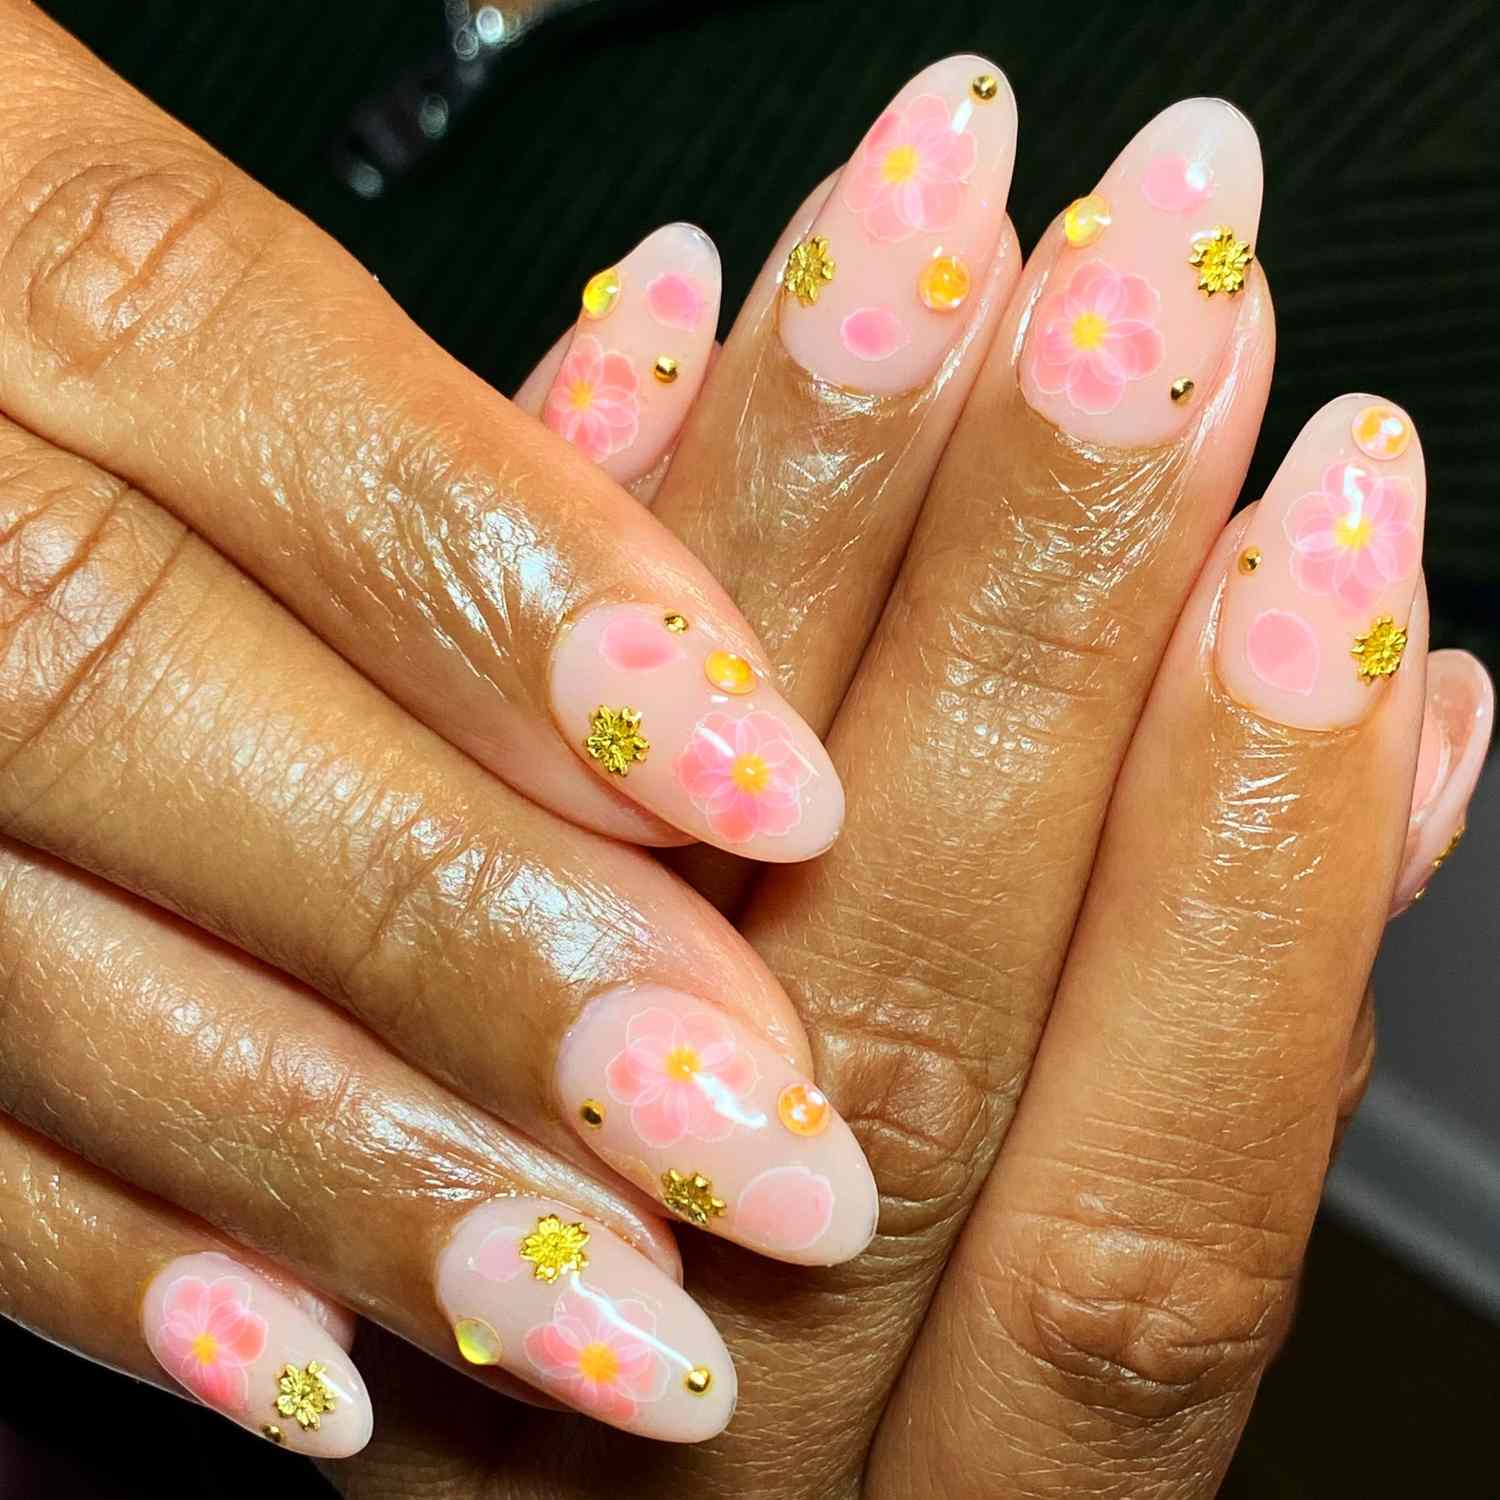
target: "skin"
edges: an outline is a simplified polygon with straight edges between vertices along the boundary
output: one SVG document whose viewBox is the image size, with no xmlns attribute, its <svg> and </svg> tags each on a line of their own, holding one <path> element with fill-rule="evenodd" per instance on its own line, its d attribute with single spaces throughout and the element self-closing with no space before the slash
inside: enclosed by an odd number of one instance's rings
<svg viewBox="0 0 1500 1500">
<path fill-rule="evenodd" d="M 12 561 L 4 638 L 9 732 L 1 786 L 0 933 L 9 974 L 0 1179 L 33 1215 L 7 1215 L 6 1311 L 38 1327 L 121 1243 L 149 1256 L 236 1238 L 384 1326 L 359 1342 L 381 1420 L 371 1449 L 334 1475 L 346 1494 L 705 1495 L 1211 1495 L 1283 1329 L 1329 1150 L 1369 1068 L 1368 976 L 1401 854 L 1422 705 L 1425 620 L 1418 612 L 1404 670 L 1367 724 L 1336 738 L 1275 729 L 1223 697 L 1207 649 L 1235 532 L 1222 531 L 1253 444 L 1271 372 L 1270 296 L 1254 272 L 1228 366 L 1182 443 L 1139 453 L 1082 446 L 1038 419 L 1015 388 L 1017 334 L 1048 263 L 1044 247 L 1017 286 L 1006 254 L 971 339 L 936 399 L 870 409 L 808 382 L 778 359 L 763 276 L 697 405 L 654 504 L 789 663 L 787 693 L 829 740 L 851 795 L 845 837 L 818 863 L 761 875 L 703 856 L 698 881 L 740 917 L 740 934 L 642 855 L 562 824 L 478 769 L 416 690 L 401 709 L 347 663 L 365 622 L 297 621 L 174 519 L 213 529 L 257 476 L 223 466 L 257 447 L 265 410 L 183 373 L 164 405 L 196 397 L 210 415 L 181 452 L 155 453 L 114 369 L 8 365 L 0 402 L 43 434 L 4 427 Z M 596 971 L 623 958 L 665 983 L 709 969 L 793 1055 L 810 1040 L 815 1075 L 858 1132 L 884 1194 L 880 1237 L 849 1266 L 790 1274 L 720 1242 L 693 1241 L 690 1284 L 736 1354 L 742 1404 L 728 1433 L 694 1449 L 666 1449 L 507 1405 L 412 1350 L 452 1357 L 424 1281 L 428 1256 L 457 1212 L 512 1184 L 577 1203 L 673 1269 L 670 1239 L 625 1186 L 592 1176 L 540 1090 L 551 1043 Z M 458 378 L 382 313 L 366 332 L 380 368 L 349 355 L 375 449 L 426 409 L 409 392 Z M 23 6 L 0 9 L 24 77 L 57 69 L 120 109 L 144 109 Z M 62 1331 L 85 1353 L 149 1374 L 127 1307 Z M 580 953 L 523 898 L 537 890 L 587 900 L 591 941 Z M 513 425 L 527 485 L 581 482 L 540 434 Z M 335 521 L 333 576 L 381 577 L 382 546 Z M 309 266 L 261 286 L 269 307 L 331 305 Z M 105 1221 L 105 1232 L 60 1267 L 35 1252 L 57 1225 Z M 468 471 L 440 468 L 410 501 L 449 524 Z M 333 443 L 284 483 L 293 496 L 359 458 Z M 495 996 L 519 997 L 521 1045 L 497 1051 Z M 280 544 L 324 556 L 324 517 L 307 514 Z M 319 432 L 326 389 L 306 367 L 290 376 Z M 418 654 L 435 606 L 404 572 Z M 93 305 L 77 286 L 45 327 L 68 331 Z M 492 419 L 487 395 L 452 422 L 460 446 Z M 777 524 L 793 477 L 805 525 Z M 311 355 L 349 352 L 326 330 L 310 329 Z M 200 1067 L 205 1033 L 236 1067 Z M 69 1187 L 49 1196 L 27 1185 L 66 1169 Z"/>
</svg>

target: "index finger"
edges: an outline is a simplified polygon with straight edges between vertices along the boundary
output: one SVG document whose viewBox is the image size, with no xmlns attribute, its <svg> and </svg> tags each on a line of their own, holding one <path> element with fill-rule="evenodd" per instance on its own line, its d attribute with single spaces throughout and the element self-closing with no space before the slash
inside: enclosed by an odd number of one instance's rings
<svg viewBox="0 0 1500 1500">
<path fill-rule="evenodd" d="M 799 860 L 828 847 L 842 822 L 843 792 L 819 741 L 776 691 L 763 652 L 730 600 L 684 546 L 589 463 L 423 339 L 376 284 L 337 245 L 115 79 L 30 5 L 0 0 L 0 407 L 28 427 L 132 480 L 216 544 L 410 711 L 538 803 L 597 830 L 643 842 L 676 842 L 667 824 L 757 859 Z M 777 793 L 779 817 L 750 824 L 718 816 L 741 760 L 758 752 Z M 604 350 L 587 399 L 607 402 L 610 423 L 637 422 L 643 368 Z"/>
</svg>

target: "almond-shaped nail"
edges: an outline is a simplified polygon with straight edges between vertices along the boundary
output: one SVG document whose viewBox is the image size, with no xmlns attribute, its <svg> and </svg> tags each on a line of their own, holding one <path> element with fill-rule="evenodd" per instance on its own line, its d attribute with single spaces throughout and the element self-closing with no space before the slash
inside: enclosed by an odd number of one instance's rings
<svg viewBox="0 0 1500 1500">
<path fill-rule="evenodd" d="M 724 1429 L 734 1409 L 737 1388 L 734 1366 L 716 1330 L 697 1304 L 654 1264 L 607 1229 L 553 1200 L 519 1196 L 494 1200 L 465 1216 L 440 1254 L 436 1271 L 437 1295 L 463 1358 L 474 1366 L 499 1366 L 599 1421 L 653 1438 L 679 1442 L 703 1441 Z"/>
<path fill-rule="evenodd" d="M 363 1381 L 348 1356 L 323 1327 L 265 1277 L 223 1254 L 205 1251 L 173 1260 L 151 1281 L 142 1304 L 142 1330 L 153 1355 L 167 1373 L 203 1403 L 270 1442 L 309 1456 L 331 1459 L 350 1456 L 366 1446 L 372 1431 L 372 1407 Z"/>
<path fill-rule="evenodd" d="M 1182 101 L 1161 113 L 1137 134 L 1094 189 L 1069 205 L 1059 226 L 1060 248 L 1028 327 L 1020 368 L 1023 393 L 1036 410 L 1073 436 L 1126 447 L 1165 443 L 1183 429 L 1215 385 L 1240 308 L 1258 226 L 1263 180 L 1258 140 L 1246 117 L 1224 101 L 1202 98 Z"/>
<path fill-rule="evenodd" d="M 705 377 L 714 342 L 721 292 L 720 261 L 712 240 L 696 226 L 677 222 L 654 231 L 623 260 L 594 274 L 583 287 L 580 316 L 570 345 L 544 402 L 543 422 L 621 483 L 628 483 L 655 467 L 674 439 Z"/>
<path fill-rule="evenodd" d="M 1227 582 L 1216 647 L 1219 677 L 1236 700 L 1273 721 L 1298 728 L 1333 730 L 1359 723 L 1381 701 L 1387 680 L 1401 666 L 1420 567 L 1426 484 L 1421 449 L 1409 417 L 1397 407 L 1371 396 L 1344 396 L 1326 405 L 1304 427 L 1272 481 L 1247 528 Z"/>
<path fill-rule="evenodd" d="M 879 1204 L 872 1175 L 856 1139 L 822 1093 L 762 1039 L 712 1004 L 666 988 L 644 987 L 607 993 L 591 1003 L 562 1042 L 556 1073 L 559 1104 L 582 1139 L 618 1172 L 657 1197 L 677 1218 L 776 1258 L 800 1264 L 827 1265 L 850 1259 L 865 1248 L 875 1232 Z"/>
<path fill-rule="evenodd" d="M 978 56 L 957 56 L 931 65 L 905 86 L 866 134 L 808 233 L 791 251 L 781 275 L 780 333 L 785 348 L 800 365 L 825 381 L 866 393 L 887 394 L 917 389 L 931 380 L 969 321 L 1000 239 L 1014 161 L 1017 117 L 1014 96 L 995 65 Z"/>
<path fill-rule="evenodd" d="M 798 861 L 819 854 L 833 842 L 843 821 L 842 786 L 820 741 L 757 669 L 739 655 L 709 620 L 688 617 L 669 605 L 614 604 L 597 607 L 566 626 L 554 655 L 550 681 L 554 713 L 565 737 L 599 774 L 672 824 L 704 841 L 759 861 Z"/>
<path fill-rule="evenodd" d="M 1433 876 L 1455 850 L 1464 832 L 1468 808 L 1486 759 L 1494 722 L 1494 688 L 1482 664 L 1466 652 L 1448 650 L 1430 654 L 1427 669 L 1427 697 L 1408 837 L 1392 905 L 1393 915 L 1402 911 L 1422 896 Z"/>
</svg>

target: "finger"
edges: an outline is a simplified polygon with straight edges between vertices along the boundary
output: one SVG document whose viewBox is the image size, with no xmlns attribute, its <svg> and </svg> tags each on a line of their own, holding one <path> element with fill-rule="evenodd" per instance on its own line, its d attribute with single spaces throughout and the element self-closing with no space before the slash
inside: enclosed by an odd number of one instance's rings
<svg viewBox="0 0 1500 1500">
<path fill-rule="evenodd" d="M 711 239 L 694 225 L 678 223 L 656 230 L 617 265 L 597 272 L 583 287 L 579 319 L 560 352 L 556 350 L 516 393 L 516 407 L 536 416 L 622 485 L 632 486 L 651 472 L 670 449 L 707 373 L 717 322 L 722 280 L 718 254 Z"/>
<path fill-rule="evenodd" d="M 202 1403 L 279 1446 L 320 1458 L 346 1458 L 366 1446 L 374 1418 L 363 1380 L 347 1352 L 349 1339 L 335 1339 L 308 1307 L 322 1300 L 273 1272 L 259 1259 L 167 1204 L 143 1197 L 49 1141 L 0 1115 L 0 1313 L 78 1354 Z"/>
<path fill-rule="evenodd" d="M 1456 849 L 1465 829 L 1468 807 L 1487 757 L 1494 721 L 1494 688 L 1482 664 L 1464 651 L 1440 651 L 1428 657 L 1427 697 L 1406 848 L 1392 901 L 1392 915 L 1399 914 L 1424 896 L 1431 879 Z"/>
<path fill-rule="evenodd" d="M 1013 1494 L 1088 1491 L 1123 1470 L 1148 1471 L 1163 1497 L 1215 1494 L 1266 1364 L 1282 1335 L 1332 1145 L 1353 1034 L 1400 858 L 1423 705 L 1426 611 L 1417 595 L 1423 486 L 1420 446 L 1370 457 L 1358 442 L 1365 397 L 1343 397 L 1310 420 L 1246 525 L 1231 527 L 1182 617 L 1120 777 L 1085 904 L 1021 1106 L 908 1368 L 950 1415 L 953 1452 L 969 1452 L 982 1433 Z M 1348 525 L 1331 540 L 1345 567 L 1311 570 L 1305 518 L 1326 504 Z M 985 1360 L 984 1399 L 973 1399 L 943 1341 L 961 1338 Z M 892 1460 L 908 1406 L 903 1396 L 889 1412 Z M 900 1471 L 891 1469 L 879 1490 L 899 1494 Z M 1280 614 L 1305 623 L 1309 636 L 1281 627 Z M 1383 542 L 1379 577 L 1364 571 Z M 1045 1453 L 1026 1436 L 1051 1434 Z"/>
<path fill-rule="evenodd" d="M 779 818 L 727 841 L 752 858 L 799 861 L 827 848 L 842 821 L 842 795 L 819 741 L 779 698 L 762 651 L 705 567 L 597 470 L 419 337 L 377 285 L 334 244 L 108 75 L 32 7 L 0 0 L 4 154 L 0 170 L 0 406 L 23 424 L 129 478 L 214 542 L 399 702 L 518 789 L 567 817 L 624 838 L 657 839 L 660 819 L 697 837 L 719 838 L 708 810 L 737 757 L 730 744 L 774 737 Z M 622 367 L 606 370 L 611 441 L 637 420 L 643 369 L 632 397 Z M 747 664 L 756 686 L 745 696 L 721 692 L 704 667 L 715 651 Z M 673 768 L 684 753 L 713 770 L 714 792 L 690 789 Z M 665 617 L 689 621 L 687 636 L 662 630 Z"/>
<path fill-rule="evenodd" d="M 703 1226 L 796 1260 L 833 1261 L 858 1253 L 873 1231 L 875 1189 L 856 1141 L 831 1110 L 815 1139 L 782 1127 L 777 1102 L 787 1089 L 813 1090 L 800 1023 L 761 961 L 718 915 L 647 856 L 562 824 L 495 781 L 411 719 L 161 509 L 75 458 L 0 423 L 0 702 L 0 829 L 173 909 L 300 979 L 356 1014 L 400 1053 L 534 1138 L 575 1157 L 591 1150 Z M 739 1197 L 764 1174 L 796 1165 L 816 1174 L 838 1205 L 814 1242 L 737 1211 Z M 673 1172 L 712 1180 L 700 1200 L 666 1192 Z"/>
<path fill-rule="evenodd" d="M 605 1421 L 670 1441 L 697 1441 L 721 1429 L 734 1405 L 734 1367 L 706 1316 L 657 1262 L 676 1263 L 661 1227 L 405 1067 L 346 1017 L 316 1005 L 292 983 L 108 888 L 14 847 L 0 847 L 7 1046 L 0 1070 L 6 1112 L 113 1173 L 198 1214 L 435 1355 L 480 1377 L 498 1367 Z M 236 1339 L 244 1329 L 217 1322 L 212 1292 L 180 1291 L 159 1277 L 145 1302 L 145 1328 L 159 1355 L 177 1359 L 196 1308 L 208 1333 Z M 238 1384 L 216 1365 L 206 1389 L 235 1397 Z"/>
</svg>

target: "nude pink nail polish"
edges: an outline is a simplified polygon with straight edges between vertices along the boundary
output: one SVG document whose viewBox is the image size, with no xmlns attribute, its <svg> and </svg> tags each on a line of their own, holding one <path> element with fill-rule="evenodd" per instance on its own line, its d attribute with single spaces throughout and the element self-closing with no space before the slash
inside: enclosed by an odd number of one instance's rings
<svg viewBox="0 0 1500 1500">
<path fill-rule="evenodd" d="M 780 333 L 785 348 L 804 368 L 825 381 L 866 393 L 887 394 L 917 389 L 932 379 L 969 322 L 1001 235 L 1014 159 L 1017 109 L 1009 85 L 993 64 L 977 56 L 957 56 L 932 65 L 907 84 L 867 133 L 805 238 L 791 251 L 781 277 Z"/>
<path fill-rule="evenodd" d="M 701 387 L 713 348 L 721 291 L 720 262 L 712 240 L 696 226 L 677 222 L 654 231 L 622 261 L 595 274 L 584 286 L 579 319 L 570 345 L 544 401 L 543 422 L 621 483 L 629 483 L 654 467 L 668 449 Z"/>
<path fill-rule="evenodd" d="M 583 1140 L 617 1171 L 662 1201 L 678 1218 L 780 1259 L 814 1265 L 839 1263 L 861 1253 L 874 1234 L 879 1206 L 874 1181 L 858 1142 L 823 1094 L 764 1041 L 716 1006 L 677 991 L 648 986 L 608 993 L 589 1004 L 561 1045 L 555 1080 L 560 1106 Z"/>
<path fill-rule="evenodd" d="M 1401 665 L 1409 616 L 1419 579 L 1425 488 L 1421 447 L 1408 416 L 1398 408 L 1370 396 L 1350 395 L 1332 401 L 1307 422 L 1249 523 L 1225 591 L 1216 649 L 1219 677 L 1236 700 L 1274 721 L 1299 728 L 1333 730 L 1358 723 L 1381 701 L 1387 680 Z"/>
<path fill-rule="evenodd" d="M 1056 232 L 1062 244 L 1029 323 L 1020 364 L 1021 389 L 1034 409 L 1073 436 L 1123 446 L 1150 446 L 1168 441 L 1185 427 L 1211 391 L 1226 357 L 1253 251 L 1262 197 L 1262 169 L 1256 133 L 1242 114 L 1221 100 L 1201 98 L 1179 102 L 1140 130 L 1094 190 L 1069 206 Z"/>
<path fill-rule="evenodd" d="M 709 620 L 691 619 L 668 607 L 616 603 L 591 610 L 567 627 L 554 654 L 551 681 L 554 712 L 566 738 L 599 774 L 671 823 L 702 840 L 759 861 L 797 861 L 819 854 L 834 841 L 842 822 L 844 802 L 841 784 L 819 740 L 757 669 L 737 654 Z"/>
<path fill-rule="evenodd" d="M 1393 916 L 1419 898 L 1438 869 L 1456 849 L 1465 827 L 1467 810 L 1485 762 L 1494 722 L 1494 688 L 1484 667 L 1468 653 L 1448 650 L 1430 654 L 1427 669 L 1427 698 L 1407 841 L 1392 903 Z"/>
<path fill-rule="evenodd" d="M 736 1403 L 736 1372 L 719 1335 L 697 1304 L 654 1264 L 607 1229 L 553 1200 L 519 1196 L 494 1200 L 464 1217 L 437 1260 L 436 1291 L 462 1357 L 473 1367 L 499 1366 L 599 1421 L 650 1437 L 675 1442 L 697 1442 L 714 1436 L 727 1425 Z"/>
<path fill-rule="evenodd" d="M 276 1445 L 319 1458 L 344 1458 L 361 1450 L 370 1438 L 374 1414 L 363 1381 L 349 1358 L 325 1329 L 264 1277 L 225 1255 L 205 1251 L 173 1260 L 151 1281 L 142 1304 L 142 1330 L 147 1343 L 163 1370 L 205 1404 Z"/>
</svg>

